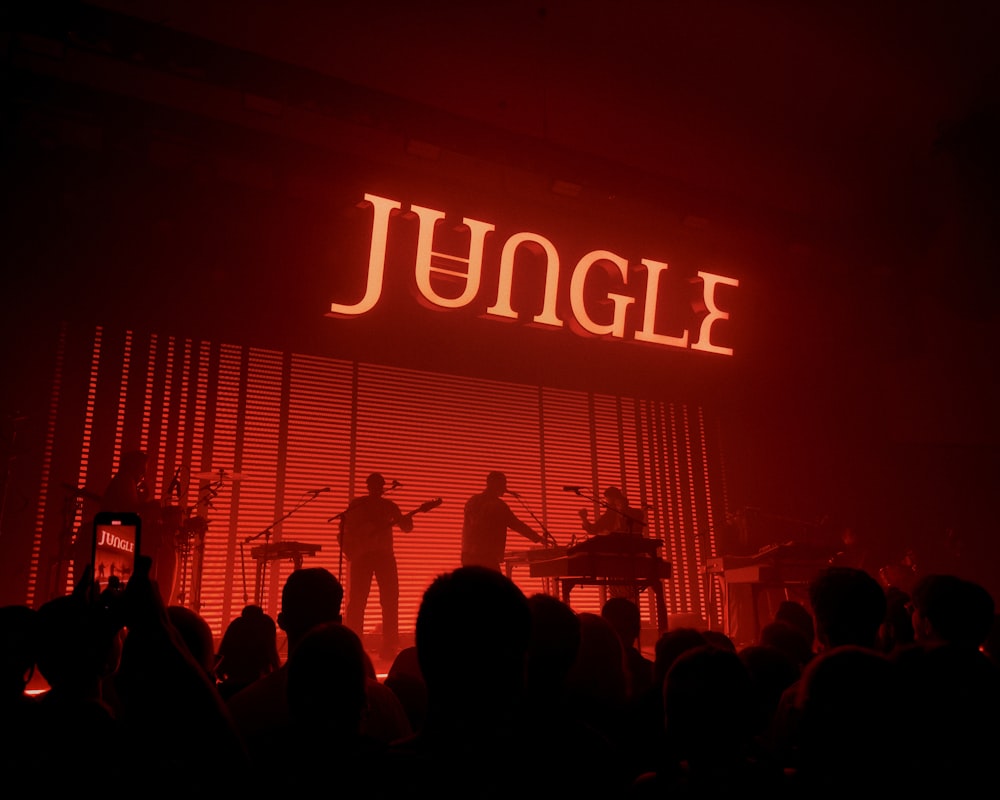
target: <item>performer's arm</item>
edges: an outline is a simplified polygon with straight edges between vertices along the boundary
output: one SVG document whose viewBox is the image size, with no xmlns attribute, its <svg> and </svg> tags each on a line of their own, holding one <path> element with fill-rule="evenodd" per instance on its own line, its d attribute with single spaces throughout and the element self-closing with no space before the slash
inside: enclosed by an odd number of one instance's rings
<svg viewBox="0 0 1000 800">
<path fill-rule="evenodd" d="M 588 513 L 586 509 L 580 509 L 579 514 L 582 524 L 583 529 L 590 535 L 594 535 L 607 532 L 608 530 L 606 523 L 606 514 L 599 517 L 595 522 L 591 522 L 588 517 Z"/>
<path fill-rule="evenodd" d="M 518 518 L 511 511 L 508 521 L 508 528 L 512 529 L 526 538 L 536 543 L 541 543 L 544 537 Z"/>
<path fill-rule="evenodd" d="M 413 530 L 414 526 L 414 522 L 412 514 L 404 514 L 397 511 L 397 515 L 395 523 L 403 532 L 409 532 Z"/>
</svg>

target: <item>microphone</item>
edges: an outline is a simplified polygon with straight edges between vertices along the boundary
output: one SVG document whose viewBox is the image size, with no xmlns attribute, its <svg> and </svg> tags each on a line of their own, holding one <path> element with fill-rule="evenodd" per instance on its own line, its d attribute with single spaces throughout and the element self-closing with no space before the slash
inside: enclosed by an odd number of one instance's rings
<svg viewBox="0 0 1000 800">
<path fill-rule="evenodd" d="M 326 492 L 330 491 L 330 487 L 324 487 L 319 489 L 306 491 L 309 494 L 317 494 Z"/>
<path fill-rule="evenodd" d="M 507 489 L 506 493 L 514 497 L 519 499 L 520 497 L 519 493 L 515 491 Z"/>
<path fill-rule="evenodd" d="M 578 486 L 563 486 L 563 491 L 572 492 L 579 492 L 582 487 Z"/>
<path fill-rule="evenodd" d="M 391 487 L 393 489 L 402 487 L 402 485 L 399 481 L 394 479 L 392 482 Z"/>
</svg>

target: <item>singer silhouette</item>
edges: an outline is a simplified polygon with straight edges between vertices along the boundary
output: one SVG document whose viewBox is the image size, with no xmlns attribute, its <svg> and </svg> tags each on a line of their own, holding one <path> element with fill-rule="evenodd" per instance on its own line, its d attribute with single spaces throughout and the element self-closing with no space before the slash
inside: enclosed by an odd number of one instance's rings
<svg viewBox="0 0 1000 800">
<path fill-rule="evenodd" d="M 364 639 L 365 612 L 373 578 L 377 582 L 382 615 L 382 639 L 378 654 L 381 659 L 389 662 L 399 650 L 399 590 L 397 561 L 394 553 L 393 530 L 396 526 L 405 533 L 411 531 L 414 525 L 412 515 L 404 514 L 396 503 L 385 497 L 385 478 L 379 473 L 371 473 L 366 480 L 368 495 L 353 499 L 340 517 L 340 542 L 343 554 L 348 560 L 348 598 L 344 623 Z"/>
<path fill-rule="evenodd" d="M 513 530 L 535 543 L 543 543 L 544 537 L 516 516 L 503 499 L 504 494 L 517 495 L 508 490 L 506 475 L 502 472 L 495 471 L 488 474 L 484 491 L 470 497 L 465 505 L 462 538 L 462 566 L 478 565 L 501 571 L 508 530 Z"/>
</svg>

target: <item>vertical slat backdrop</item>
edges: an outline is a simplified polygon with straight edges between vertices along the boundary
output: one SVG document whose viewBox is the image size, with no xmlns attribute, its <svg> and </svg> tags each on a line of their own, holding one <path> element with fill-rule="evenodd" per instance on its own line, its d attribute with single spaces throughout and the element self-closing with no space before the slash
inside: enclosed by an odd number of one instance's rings
<svg viewBox="0 0 1000 800">
<path fill-rule="evenodd" d="M 501 469 L 520 498 L 509 498 L 512 509 L 537 529 L 545 528 L 564 546 L 582 538 L 579 510 L 596 516 L 604 487 L 615 484 L 648 513 L 646 535 L 663 540 L 662 556 L 673 563 L 673 577 L 666 585 L 669 613 L 694 614 L 707 621 L 711 613 L 698 567 L 715 552 L 714 515 L 723 508 L 722 458 L 706 410 L 665 399 L 650 400 L 469 378 L 221 343 L 173 339 L 100 329 L 87 331 L 90 365 L 67 367 L 68 346 L 55 364 L 54 395 L 87 398 L 82 409 L 53 401 L 53 413 L 79 417 L 80 478 L 111 475 L 123 448 L 137 443 L 151 450 L 154 492 L 162 493 L 176 473 L 181 482 L 181 503 L 207 521 L 204 536 L 182 562 L 183 602 L 204 615 L 218 636 L 246 602 L 260 601 L 269 613 L 278 613 L 281 586 L 293 566 L 292 560 L 267 561 L 260 583 L 253 549 L 266 542 L 297 542 L 317 549 L 303 564 L 326 567 L 347 581 L 336 538 L 336 515 L 365 487 L 365 477 L 376 470 L 401 485 L 389 494 L 406 512 L 441 497 L 442 505 L 415 516 L 414 531 L 395 535 L 401 580 L 401 628 L 411 632 L 422 592 L 435 575 L 459 565 L 462 512 L 466 499 L 483 488 L 487 472 Z M 605 597 L 600 587 L 577 587 L 572 598 L 577 610 L 598 610 Z M 547 585 L 519 564 L 511 575 L 527 594 L 544 590 Z M 365 625 L 372 631 L 379 623 L 378 591 L 373 587 Z M 85 375 L 90 387 L 78 393 L 66 392 L 67 375 Z M 530 543 L 511 532 L 507 549 L 525 549 Z M 643 596 L 644 619 L 653 619 L 652 598 Z M 64 427 L 53 421 L 50 447 Z M 114 445 L 97 439 L 109 429 Z M 564 486 L 581 486 L 579 495 Z"/>
</svg>

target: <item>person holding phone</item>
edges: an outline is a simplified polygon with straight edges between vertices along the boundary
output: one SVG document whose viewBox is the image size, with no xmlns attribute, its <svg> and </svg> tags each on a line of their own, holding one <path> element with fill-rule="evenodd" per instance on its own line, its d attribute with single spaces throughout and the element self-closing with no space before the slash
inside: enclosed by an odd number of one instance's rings
<svg viewBox="0 0 1000 800">
<path fill-rule="evenodd" d="M 149 530 L 157 517 L 155 503 L 149 503 L 145 482 L 148 457 L 144 451 L 130 450 L 122 454 L 118 468 L 106 486 L 98 501 L 97 513 L 80 526 L 74 544 L 74 583 L 81 580 L 84 568 L 97 556 L 94 548 L 100 534 L 98 528 L 99 522 L 107 523 L 109 515 L 134 514 L 139 516 L 145 525 L 147 535 L 152 535 Z M 94 563 L 93 580 L 104 586 L 110 576 L 110 565 Z"/>
<path fill-rule="evenodd" d="M 141 450 L 129 450 L 122 453 L 118 468 L 107 485 L 100 501 L 99 512 L 131 513 L 138 514 L 142 522 L 141 554 L 149 556 L 152 560 L 151 576 L 159 587 L 166 605 L 172 603 L 175 590 L 177 559 L 177 554 L 172 532 L 163 520 L 161 503 L 150 496 L 147 483 L 148 454 Z"/>
<path fill-rule="evenodd" d="M 90 561 L 93 566 L 93 579 L 100 590 L 116 590 L 125 584 L 133 573 L 136 560 L 141 552 L 141 538 L 142 520 L 138 514 L 131 512 L 117 512 L 101 511 L 96 514 L 93 521 L 92 554 Z"/>
</svg>

